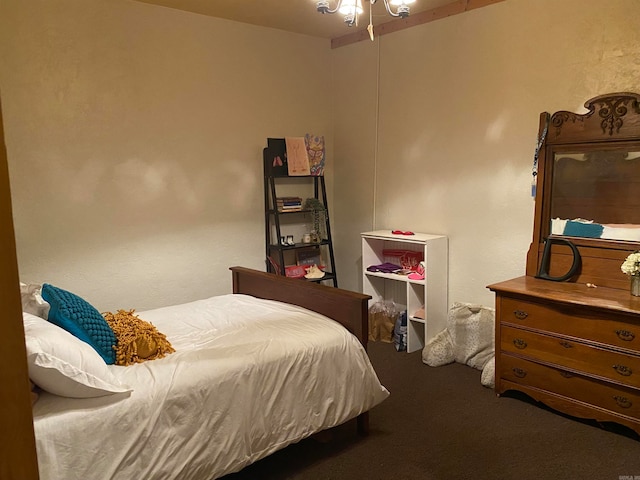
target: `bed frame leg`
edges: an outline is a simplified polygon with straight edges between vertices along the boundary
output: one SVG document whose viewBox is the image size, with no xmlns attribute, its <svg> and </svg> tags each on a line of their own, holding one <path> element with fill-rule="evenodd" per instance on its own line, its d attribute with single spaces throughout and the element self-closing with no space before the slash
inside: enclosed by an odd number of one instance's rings
<svg viewBox="0 0 640 480">
<path fill-rule="evenodd" d="M 363 436 L 367 436 L 369 433 L 369 412 L 361 413 L 357 418 L 357 431 L 359 435 Z"/>
</svg>

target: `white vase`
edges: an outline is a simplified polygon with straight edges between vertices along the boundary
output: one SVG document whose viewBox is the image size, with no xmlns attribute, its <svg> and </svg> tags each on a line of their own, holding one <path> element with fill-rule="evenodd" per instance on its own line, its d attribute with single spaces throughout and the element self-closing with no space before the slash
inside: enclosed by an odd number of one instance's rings
<svg viewBox="0 0 640 480">
<path fill-rule="evenodd" d="M 630 278 L 630 291 L 631 295 L 636 296 L 640 296 L 640 275 L 631 275 Z"/>
</svg>

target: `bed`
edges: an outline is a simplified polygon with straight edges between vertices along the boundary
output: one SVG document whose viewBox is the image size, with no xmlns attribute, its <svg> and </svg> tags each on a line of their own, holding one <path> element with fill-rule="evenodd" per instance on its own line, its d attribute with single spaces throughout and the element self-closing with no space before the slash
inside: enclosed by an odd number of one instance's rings
<svg viewBox="0 0 640 480">
<path fill-rule="evenodd" d="M 42 391 L 32 410 L 41 480 L 108 479 L 123 478 L 199 480 L 214 479 L 236 471 L 288 445 L 356 418 L 359 432 L 368 432 L 368 411 L 390 395 L 378 379 L 366 353 L 368 296 L 357 293 L 239 267 L 232 267 L 233 293 L 173 306 L 135 313 L 164 333 L 176 351 L 162 358 L 126 366 L 106 365 L 116 392 L 85 398 L 69 398 Z M 41 325 L 35 317 L 24 314 L 29 352 L 29 330 Z"/>
</svg>

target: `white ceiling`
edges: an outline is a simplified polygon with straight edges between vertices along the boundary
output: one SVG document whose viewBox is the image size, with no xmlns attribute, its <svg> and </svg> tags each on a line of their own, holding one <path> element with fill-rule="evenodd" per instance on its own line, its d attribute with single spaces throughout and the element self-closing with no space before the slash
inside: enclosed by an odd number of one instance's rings
<svg viewBox="0 0 640 480">
<path fill-rule="evenodd" d="M 225 19 L 268 27 L 325 38 L 336 38 L 367 28 L 369 10 L 365 0 L 365 12 L 360 18 L 360 26 L 348 27 L 344 24 L 342 16 L 338 14 L 330 15 L 322 15 L 316 11 L 315 0 L 136 0 L 138 1 Z M 455 0 L 417 0 L 411 6 L 411 14 L 453 3 Z M 382 0 L 378 0 L 373 7 L 373 23 L 376 25 L 395 20 L 387 14 Z M 335 6 L 337 0 L 332 0 L 331 7 Z"/>
</svg>

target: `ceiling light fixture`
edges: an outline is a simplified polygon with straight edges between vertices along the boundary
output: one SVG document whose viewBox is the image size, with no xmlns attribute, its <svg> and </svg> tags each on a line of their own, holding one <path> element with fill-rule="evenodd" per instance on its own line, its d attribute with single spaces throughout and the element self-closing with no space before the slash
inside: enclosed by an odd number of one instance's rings
<svg viewBox="0 0 640 480">
<path fill-rule="evenodd" d="M 323 14 L 333 14 L 337 12 L 343 15 L 345 23 L 350 27 L 358 24 L 358 16 L 363 13 L 362 0 L 338 0 L 336 7 L 331 9 L 329 0 L 321 0 L 316 2 L 317 11 Z M 404 18 L 408 17 L 410 13 L 410 9 L 409 4 L 414 3 L 415 0 L 383 0 L 387 12 L 390 16 Z M 372 16 L 372 7 L 378 0 L 368 0 L 370 11 L 370 20 Z M 392 5 L 397 7 L 395 13 L 391 7 Z M 373 26 L 370 21 L 371 34 Z"/>
</svg>

